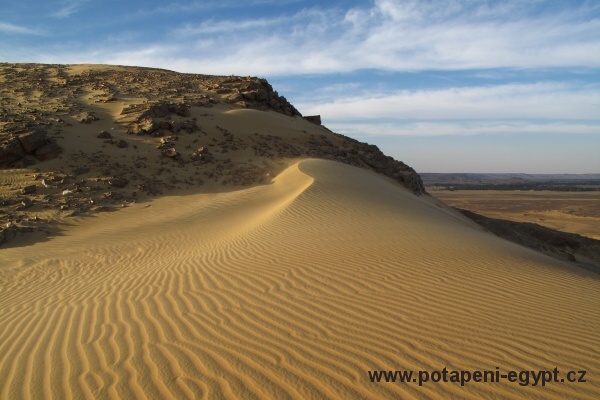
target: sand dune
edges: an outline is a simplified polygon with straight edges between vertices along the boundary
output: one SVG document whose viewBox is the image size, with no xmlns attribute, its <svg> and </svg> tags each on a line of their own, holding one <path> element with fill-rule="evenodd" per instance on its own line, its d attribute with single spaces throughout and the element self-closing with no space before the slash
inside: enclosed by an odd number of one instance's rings
<svg viewBox="0 0 600 400">
<path fill-rule="evenodd" d="M 1 250 L 0 309 L 0 399 L 151 398 L 271 398 L 275 399 L 424 398 L 597 398 L 600 394 L 600 339 L 600 280 L 594 275 L 492 236 L 432 198 L 418 197 L 384 177 L 365 170 L 330 161 L 305 160 L 288 168 L 270 184 L 232 192 L 167 196 L 113 213 L 77 220 L 59 236 L 45 242 Z M 515 383 L 430 384 L 370 383 L 367 370 L 439 370 L 445 367 L 458 370 L 547 370 L 588 370 L 588 383 L 553 383 L 543 387 L 523 387 Z"/>
</svg>

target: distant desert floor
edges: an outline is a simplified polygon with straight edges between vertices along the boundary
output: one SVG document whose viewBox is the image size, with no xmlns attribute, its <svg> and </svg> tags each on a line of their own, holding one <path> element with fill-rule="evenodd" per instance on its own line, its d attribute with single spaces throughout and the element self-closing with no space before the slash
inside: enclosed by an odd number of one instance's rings
<svg viewBox="0 0 600 400">
<path fill-rule="evenodd" d="M 455 191 L 441 190 L 429 191 L 429 193 L 453 207 L 464 209 L 493 218 L 534 223 L 564 232 L 575 233 L 594 239 L 600 240 L 600 192 L 569 192 L 547 191 L 508 191 L 486 190 L 461 190 Z"/>
<path fill-rule="evenodd" d="M 476 399 L 521 399 L 525 398 L 600 399 L 600 276 L 497 238 L 431 197 L 416 195 L 375 173 L 331 161 L 306 160 L 290 166 L 270 184 L 221 193 L 166 196 L 133 205 L 117 212 L 72 219 L 61 235 L 35 244 L 16 243 L 0 251 L 0 399 L 158 398 L 381 399 L 389 398 Z M 586 383 L 554 383 L 533 387 L 508 382 L 459 384 L 453 383 L 370 383 L 368 370 L 440 370 L 445 367 L 450 370 L 532 370 L 587 371 Z"/>
</svg>

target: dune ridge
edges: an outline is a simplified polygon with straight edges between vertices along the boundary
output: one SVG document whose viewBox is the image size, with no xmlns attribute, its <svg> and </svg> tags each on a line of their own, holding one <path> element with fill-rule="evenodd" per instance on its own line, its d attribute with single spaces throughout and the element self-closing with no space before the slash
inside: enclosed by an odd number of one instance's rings
<svg viewBox="0 0 600 400">
<path fill-rule="evenodd" d="M 331 161 L 305 159 L 283 171 L 271 184 L 231 192 L 167 196 L 120 211 L 74 222 L 61 236 L 29 246 L 3 249 L 0 280 L 0 398 L 282 398 L 441 398 L 597 398 L 600 394 L 599 369 L 600 282 L 597 276 L 495 237 L 431 197 L 418 197 L 399 185 L 372 172 Z M 370 383 L 367 370 L 493 369 L 498 366 L 505 370 L 541 369 L 588 370 L 586 384 L 550 384 L 543 388 L 506 383 L 460 385 L 447 383 L 428 384 Z"/>
<path fill-rule="evenodd" d="M 179 73 L 158 69 L 104 65 L 60 65 L 1 63 L 0 68 L 0 95 L 4 99 L 0 115 L 0 247 L 11 246 L 10 242 L 32 232 L 40 236 L 53 234 L 53 226 L 67 222 L 72 217 L 110 211 L 158 196 L 191 190 L 206 192 L 217 192 L 268 182 L 298 159 L 309 158 L 329 159 L 375 171 L 422 195 L 426 193 L 420 177 L 411 167 L 384 154 L 375 146 L 332 132 L 321 124 L 320 116 L 303 116 L 264 79 L 253 77 L 218 76 Z"/>
</svg>

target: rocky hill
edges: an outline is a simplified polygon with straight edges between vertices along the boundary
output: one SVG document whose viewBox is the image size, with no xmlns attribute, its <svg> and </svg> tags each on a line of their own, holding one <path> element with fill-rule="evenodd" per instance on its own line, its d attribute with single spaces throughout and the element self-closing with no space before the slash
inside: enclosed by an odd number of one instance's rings
<svg viewBox="0 0 600 400">
<path fill-rule="evenodd" d="M 223 185 L 234 188 L 266 183 L 292 161 L 301 158 L 324 158 L 368 169 L 389 177 L 419 195 L 426 194 L 422 181 L 412 168 L 382 153 L 377 147 L 334 133 L 322 126 L 319 116 L 304 116 L 265 80 L 254 77 L 215 76 L 178 73 L 159 69 L 98 65 L 70 65 L 14 64 L 2 63 L 0 67 L 0 220 L 0 244 L 25 231 L 47 229 L 48 223 L 65 217 L 115 209 L 151 196 L 194 188 L 201 190 L 222 190 Z"/>
</svg>

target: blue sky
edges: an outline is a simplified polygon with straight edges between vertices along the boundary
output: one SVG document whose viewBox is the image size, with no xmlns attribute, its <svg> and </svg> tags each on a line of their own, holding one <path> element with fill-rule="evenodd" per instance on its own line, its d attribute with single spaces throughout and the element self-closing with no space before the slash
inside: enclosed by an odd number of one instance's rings
<svg viewBox="0 0 600 400">
<path fill-rule="evenodd" d="M 30 0 L 14 1 L 0 0 L 0 62 L 102 63 L 159 67 L 182 72 L 265 77 L 305 115 L 319 114 L 329 129 L 379 146 L 386 153 L 413 166 L 418 172 L 467 172 L 600 173 L 600 1 L 522 0 L 434 0 L 312 1 L 292 0 L 200 1 Z"/>
</svg>

